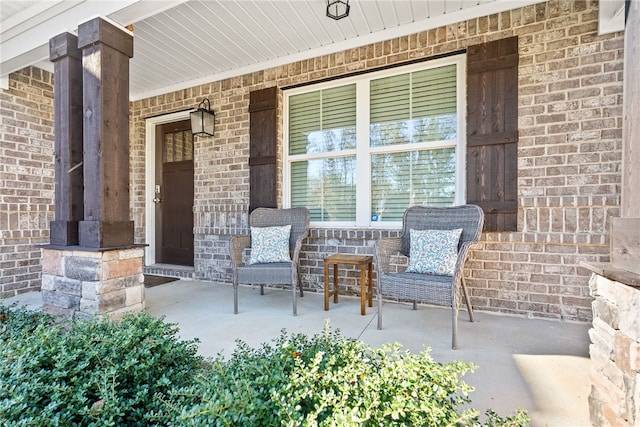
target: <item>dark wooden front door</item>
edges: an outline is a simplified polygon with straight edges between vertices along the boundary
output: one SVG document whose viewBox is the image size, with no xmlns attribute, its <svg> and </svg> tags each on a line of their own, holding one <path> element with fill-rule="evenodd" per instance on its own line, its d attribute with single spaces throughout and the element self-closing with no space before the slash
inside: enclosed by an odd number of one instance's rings
<svg viewBox="0 0 640 427">
<path fill-rule="evenodd" d="M 194 192 L 193 179 L 194 175 L 193 160 L 193 138 L 191 132 L 189 120 L 161 125 L 156 128 L 156 196 L 155 200 L 156 206 L 156 257 L 158 262 L 179 265 L 193 266 L 193 198 Z"/>
</svg>

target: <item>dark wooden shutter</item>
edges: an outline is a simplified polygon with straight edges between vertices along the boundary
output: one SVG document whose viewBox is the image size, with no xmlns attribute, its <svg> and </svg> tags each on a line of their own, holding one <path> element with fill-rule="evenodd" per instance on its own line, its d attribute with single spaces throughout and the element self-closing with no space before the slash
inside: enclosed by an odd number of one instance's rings
<svg viewBox="0 0 640 427">
<path fill-rule="evenodd" d="M 517 153 L 518 131 L 518 41 L 517 36 L 469 47 L 467 53 L 467 203 L 479 205 L 485 211 L 485 231 L 517 231 Z"/>
<path fill-rule="evenodd" d="M 249 156 L 250 176 L 250 189 L 249 212 L 258 207 L 277 207 L 277 178 L 276 159 L 277 137 L 276 115 L 277 103 L 277 87 L 272 87 L 251 92 L 249 109 L 250 115 L 250 152 Z"/>
</svg>

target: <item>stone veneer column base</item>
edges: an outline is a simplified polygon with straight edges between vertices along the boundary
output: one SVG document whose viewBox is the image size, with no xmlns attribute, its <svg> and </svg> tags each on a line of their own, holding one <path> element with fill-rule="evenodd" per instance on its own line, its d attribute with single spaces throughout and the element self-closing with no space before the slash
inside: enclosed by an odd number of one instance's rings
<svg viewBox="0 0 640 427">
<path fill-rule="evenodd" d="M 590 356 L 592 363 L 591 381 L 592 385 L 589 397 L 590 416 L 593 425 L 602 426 L 633 426 L 640 425 L 640 289 L 623 284 L 594 273 L 590 281 L 591 294 L 595 297 L 593 304 L 593 327 L 589 332 L 591 341 Z"/>
<path fill-rule="evenodd" d="M 145 299 L 142 270 L 143 248 L 105 249 L 91 250 L 70 247 L 61 249 L 43 248 L 42 296 L 43 300 L 43 311 L 50 314 L 63 316 L 70 319 L 98 317 L 117 318 L 127 312 L 141 312 L 145 307 Z"/>
</svg>

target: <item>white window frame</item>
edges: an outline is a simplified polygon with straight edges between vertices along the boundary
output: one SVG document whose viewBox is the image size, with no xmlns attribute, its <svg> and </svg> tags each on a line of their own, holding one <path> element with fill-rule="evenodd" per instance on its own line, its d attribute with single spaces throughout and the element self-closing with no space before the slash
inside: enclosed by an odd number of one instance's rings
<svg viewBox="0 0 640 427">
<path fill-rule="evenodd" d="M 455 205 L 465 204 L 466 197 L 466 53 L 452 56 L 387 69 L 296 88 L 284 90 L 283 132 L 283 207 L 291 207 L 291 163 L 295 161 L 308 160 L 318 157 L 317 155 L 289 155 L 289 97 L 296 95 L 356 83 L 356 148 L 351 150 L 341 150 L 336 156 L 356 155 L 356 221 L 312 222 L 311 226 L 319 228 L 401 228 L 402 221 L 371 221 L 371 154 L 412 151 L 450 147 L 456 147 Z M 434 68 L 456 64 L 457 106 L 457 139 L 453 140 L 406 144 L 381 147 L 370 147 L 369 126 L 369 89 L 371 80 Z M 362 175 L 370 178 L 361 180 Z"/>
</svg>

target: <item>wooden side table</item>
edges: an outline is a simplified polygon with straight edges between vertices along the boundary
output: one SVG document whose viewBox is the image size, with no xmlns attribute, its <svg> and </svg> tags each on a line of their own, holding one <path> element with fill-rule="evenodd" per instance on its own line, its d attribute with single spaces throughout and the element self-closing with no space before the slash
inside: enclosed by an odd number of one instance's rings
<svg viewBox="0 0 640 427">
<path fill-rule="evenodd" d="M 338 264 L 355 265 L 360 266 L 361 275 L 360 280 L 361 312 L 361 316 L 366 314 L 365 302 L 368 294 L 368 304 L 370 308 L 374 305 L 372 299 L 373 293 L 372 272 L 373 256 L 366 255 L 344 254 L 337 253 L 324 258 L 324 310 L 329 311 L 329 298 L 332 294 L 334 298 L 334 303 L 338 303 L 339 288 L 338 283 Z M 329 292 L 329 265 L 333 265 L 333 292 Z M 368 293 L 367 291 L 366 270 L 368 270 Z"/>
</svg>

